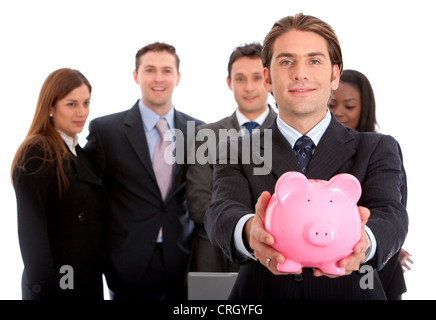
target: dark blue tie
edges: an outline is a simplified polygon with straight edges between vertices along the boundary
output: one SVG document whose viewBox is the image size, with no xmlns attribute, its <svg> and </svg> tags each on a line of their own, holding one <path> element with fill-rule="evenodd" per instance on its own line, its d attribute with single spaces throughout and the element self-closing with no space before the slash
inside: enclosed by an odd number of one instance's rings
<svg viewBox="0 0 436 320">
<path fill-rule="evenodd" d="M 301 169 L 303 174 L 306 174 L 308 165 L 311 157 L 312 155 L 312 150 L 314 146 L 315 146 L 313 141 L 308 137 L 306 136 L 301 136 L 296 142 L 293 149 L 297 151 L 297 157 L 298 163 Z"/>
<path fill-rule="evenodd" d="M 251 134 L 253 129 L 259 126 L 260 125 L 256 122 L 247 122 L 243 124 L 244 127 L 245 125 L 245 127 L 249 132 L 249 134 Z"/>
</svg>

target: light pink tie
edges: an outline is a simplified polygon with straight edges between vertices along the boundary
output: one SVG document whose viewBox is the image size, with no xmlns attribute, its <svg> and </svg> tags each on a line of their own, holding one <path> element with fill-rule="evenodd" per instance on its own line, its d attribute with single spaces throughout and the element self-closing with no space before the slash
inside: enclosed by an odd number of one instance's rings
<svg viewBox="0 0 436 320">
<path fill-rule="evenodd" d="M 165 118 L 160 118 L 156 124 L 156 128 L 159 132 L 160 136 L 160 140 L 156 145 L 154 152 L 153 161 L 153 168 L 161 194 L 163 200 L 165 200 L 168 194 L 168 192 L 171 186 L 173 164 L 165 162 L 165 150 L 171 145 L 171 141 L 165 141 L 164 137 L 166 132 L 169 130 L 168 127 L 167 122 Z"/>
<path fill-rule="evenodd" d="M 172 172 L 173 166 L 165 160 L 165 149 L 171 145 L 171 141 L 164 140 L 165 134 L 168 130 L 167 122 L 165 118 L 160 118 L 155 126 L 158 131 L 160 135 L 160 141 L 156 145 L 154 152 L 153 159 L 153 168 L 161 194 L 163 200 L 165 200 L 168 194 L 168 192 L 171 186 Z M 161 227 L 158 234 L 157 238 L 157 242 L 162 242 L 163 233 Z"/>
</svg>

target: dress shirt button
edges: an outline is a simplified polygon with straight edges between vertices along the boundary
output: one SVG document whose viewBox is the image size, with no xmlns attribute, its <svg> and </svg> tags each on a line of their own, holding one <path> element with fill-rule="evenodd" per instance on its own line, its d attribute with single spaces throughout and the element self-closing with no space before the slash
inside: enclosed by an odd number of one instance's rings
<svg viewBox="0 0 436 320">
<path fill-rule="evenodd" d="M 85 213 L 81 212 L 78 216 L 79 221 L 82 222 L 85 220 Z"/>
</svg>

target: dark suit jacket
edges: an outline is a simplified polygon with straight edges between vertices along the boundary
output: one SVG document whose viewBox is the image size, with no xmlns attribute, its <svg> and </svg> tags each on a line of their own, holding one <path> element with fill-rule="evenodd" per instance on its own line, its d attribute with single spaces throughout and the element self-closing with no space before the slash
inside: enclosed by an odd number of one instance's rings
<svg viewBox="0 0 436 320">
<path fill-rule="evenodd" d="M 350 275 L 332 279 L 325 277 L 315 278 L 311 269 L 303 268 L 303 278 L 291 275 L 283 276 L 275 276 L 259 262 L 251 260 L 242 266 L 231 295 L 231 299 L 379 299 L 385 298 L 376 269 L 381 269 L 400 248 L 407 234 L 408 220 L 406 209 L 401 203 L 401 185 L 402 181 L 401 160 L 398 154 L 397 142 L 390 136 L 371 133 L 359 133 L 354 130 L 343 127 L 332 114 L 331 122 L 315 150 L 306 174 L 309 179 L 317 179 L 328 180 L 338 173 L 349 173 L 354 175 L 362 184 L 362 195 L 357 205 L 368 207 L 371 215 L 367 224 L 377 239 L 377 248 L 375 256 L 371 263 L 374 269 L 374 289 L 360 289 L 361 274 L 354 272 Z M 276 181 L 286 171 L 300 171 L 295 154 L 275 123 L 272 127 L 272 142 L 270 150 L 268 141 L 265 145 L 261 136 L 261 152 L 272 152 L 272 160 L 271 173 L 267 175 L 253 175 L 254 164 L 241 164 L 241 148 L 237 151 L 239 155 L 238 164 L 216 165 L 214 171 L 214 188 L 211 205 L 205 215 L 205 227 L 211 241 L 222 248 L 231 260 L 241 260 L 235 251 L 233 240 L 233 230 L 238 220 L 243 216 L 254 211 L 255 203 L 262 192 L 266 190 L 273 194 Z M 245 139 L 253 139 L 253 136 L 240 138 L 239 145 Z"/>
<path fill-rule="evenodd" d="M 188 207 L 190 216 L 195 223 L 195 229 L 190 264 L 190 271 L 205 272 L 233 272 L 239 270 L 239 265 L 230 262 L 218 247 L 213 246 L 208 239 L 204 226 L 204 216 L 211 200 L 213 184 L 213 166 L 211 161 L 205 164 L 196 163 L 188 166 L 186 177 L 187 181 L 187 193 Z M 222 119 L 214 123 L 201 125 L 197 130 L 206 129 L 211 129 L 214 133 L 217 139 L 219 138 L 219 129 L 236 129 L 239 134 L 240 127 L 235 112 L 230 116 Z M 265 120 L 258 128 L 262 130 L 270 127 L 276 118 L 276 112 L 269 106 L 269 113 Z M 203 142 L 197 140 L 196 151 Z M 215 146 L 219 145 L 216 140 Z"/>
<path fill-rule="evenodd" d="M 175 127 L 183 132 L 184 139 L 184 163 L 177 163 L 173 177 L 172 186 L 165 201 L 162 200 L 153 169 L 138 103 L 129 110 L 95 119 L 90 123 L 88 141 L 85 150 L 101 176 L 108 193 L 107 207 L 105 213 L 105 233 L 106 247 L 109 260 L 108 269 L 105 273 L 109 288 L 115 293 L 131 293 L 145 273 L 153 253 L 159 229 L 162 225 L 163 233 L 163 257 L 167 279 L 176 283 L 183 283 L 186 271 L 190 249 L 193 224 L 188 215 L 185 194 L 185 179 L 187 152 L 187 121 L 193 121 L 197 125 L 203 123 L 175 109 Z"/>
<path fill-rule="evenodd" d="M 403 271 L 399 257 L 400 252 L 397 252 L 379 272 L 380 279 L 384 288 L 386 296 L 388 300 L 396 300 L 401 299 L 402 294 L 406 292 L 407 289 L 404 276 Z M 408 194 L 407 189 L 407 178 L 404 166 L 402 163 L 403 182 L 401 190 L 402 196 L 402 204 L 407 208 L 407 198 Z M 398 144 L 399 155 L 403 163 L 403 158 L 401 149 L 399 145 Z"/>
<path fill-rule="evenodd" d="M 102 216 L 104 204 L 104 190 L 92 167 L 81 148 L 77 145 L 76 149 L 78 157 L 71 161 L 63 161 L 70 187 L 59 197 L 57 180 L 54 175 L 54 165 L 45 165 L 41 171 L 43 152 L 37 147 L 33 147 L 27 156 L 26 172 L 14 169 L 13 179 L 17 200 L 18 228 L 20 247 L 24 265 L 24 270 L 22 280 L 22 299 L 103 299 L 103 286 L 102 282 L 103 266 L 103 247 Z M 61 277 L 73 275 L 73 289 L 62 290 L 60 286 Z M 64 264 L 72 267 L 73 274 L 68 270 L 61 273 L 60 269 Z M 71 281 L 66 284 L 71 285 Z"/>
</svg>

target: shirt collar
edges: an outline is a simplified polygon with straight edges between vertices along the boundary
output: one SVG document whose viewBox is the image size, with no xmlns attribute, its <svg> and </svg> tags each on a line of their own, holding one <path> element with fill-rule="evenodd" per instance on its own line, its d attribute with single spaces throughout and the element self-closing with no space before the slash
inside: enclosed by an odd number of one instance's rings
<svg viewBox="0 0 436 320">
<path fill-rule="evenodd" d="M 75 147 L 77 146 L 78 142 L 78 136 L 76 135 L 73 137 L 69 136 L 63 132 L 57 129 L 56 130 L 64 141 L 67 146 L 72 153 L 76 156 L 77 156 L 76 150 Z"/>
<path fill-rule="evenodd" d="M 236 110 L 236 116 L 238 123 L 240 127 L 247 122 L 250 122 L 250 120 L 237 109 Z M 269 111 L 269 107 L 267 107 L 266 110 L 255 119 L 253 121 L 258 123 L 260 127 L 262 125 L 268 115 Z"/>
<path fill-rule="evenodd" d="M 325 117 L 313 128 L 305 135 L 310 137 L 316 146 L 317 146 L 321 138 L 329 125 L 331 120 L 331 116 L 330 111 L 327 111 Z M 292 148 L 293 148 L 296 141 L 303 135 L 293 128 L 291 127 L 282 120 L 278 114 L 277 119 L 277 125 L 280 131 L 290 144 Z"/>
<path fill-rule="evenodd" d="M 174 107 L 171 108 L 166 115 L 162 116 L 161 116 L 157 114 L 145 105 L 142 101 L 143 100 L 139 100 L 139 108 L 143 124 L 146 131 L 147 132 L 152 131 L 155 126 L 157 122 L 160 118 L 164 118 L 166 119 L 169 126 L 169 130 L 174 128 Z"/>
</svg>

